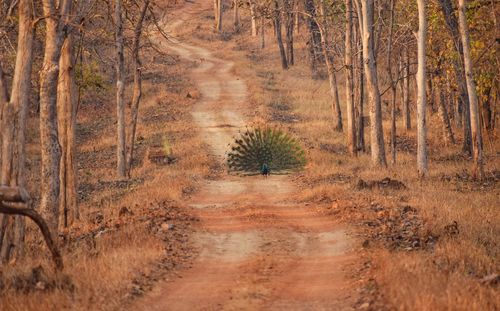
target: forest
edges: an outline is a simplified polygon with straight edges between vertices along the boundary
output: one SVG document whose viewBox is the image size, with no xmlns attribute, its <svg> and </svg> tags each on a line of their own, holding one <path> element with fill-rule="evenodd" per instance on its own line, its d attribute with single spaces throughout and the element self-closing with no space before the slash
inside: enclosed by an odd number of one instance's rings
<svg viewBox="0 0 500 311">
<path fill-rule="evenodd" d="M 494 0 L 60 0 L 0 0 L 0 310 L 500 310 L 500 186 L 499 96 L 500 92 L 500 4 Z"/>
</svg>

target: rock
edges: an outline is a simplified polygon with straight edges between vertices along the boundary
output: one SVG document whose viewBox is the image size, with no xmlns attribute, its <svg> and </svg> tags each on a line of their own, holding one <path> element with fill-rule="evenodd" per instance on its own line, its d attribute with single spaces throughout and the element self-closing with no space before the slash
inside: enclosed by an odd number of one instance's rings
<svg viewBox="0 0 500 311">
<path fill-rule="evenodd" d="M 40 290 L 42 291 L 46 289 L 46 284 L 44 282 L 40 281 L 36 283 L 35 288 L 35 289 Z"/>
<path fill-rule="evenodd" d="M 162 231 L 166 231 L 173 230 L 174 229 L 174 225 L 173 224 L 169 224 L 164 222 L 164 223 L 161 224 L 161 229 Z"/>
<path fill-rule="evenodd" d="M 364 303 L 360 305 L 360 309 L 364 309 L 362 310 L 367 309 L 370 307 L 370 304 L 367 302 Z"/>
</svg>

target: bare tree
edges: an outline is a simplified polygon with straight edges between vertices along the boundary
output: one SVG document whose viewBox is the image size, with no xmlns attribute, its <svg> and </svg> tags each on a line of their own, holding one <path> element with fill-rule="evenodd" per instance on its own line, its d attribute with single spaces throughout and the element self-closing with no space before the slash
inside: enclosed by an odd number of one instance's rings
<svg viewBox="0 0 500 311">
<path fill-rule="evenodd" d="M 221 32 L 222 30 L 222 17 L 223 13 L 222 0 L 214 0 L 214 7 L 215 27 L 215 31 L 217 32 Z"/>
<path fill-rule="evenodd" d="M 59 64 L 60 69 L 58 81 L 57 102 L 58 136 L 61 149 L 60 172 L 59 176 L 60 184 L 60 191 L 59 200 L 61 216 L 60 222 L 64 227 L 68 227 L 80 218 L 77 200 L 77 179 L 76 152 L 76 127 L 77 101 L 78 93 L 75 78 L 75 53 L 74 49 L 75 39 L 75 28 L 69 24 L 79 23 L 82 18 L 81 14 L 77 13 L 77 9 L 73 9 L 70 15 L 64 16 L 64 21 L 68 27 L 66 31 L 66 37 L 63 44 Z"/>
<path fill-rule="evenodd" d="M 471 122 L 470 117 L 469 99 L 468 97 L 467 86 L 463 62 L 464 55 L 457 17 L 454 11 L 452 0 L 439 0 L 446 24 L 451 36 L 457 52 L 461 57 L 453 59 L 453 66 L 455 73 L 458 86 L 459 95 L 458 109 L 460 114 L 460 123 L 463 127 L 464 138 L 462 147 L 463 151 L 469 154 L 472 154 Z"/>
<path fill-rule="evenodd" d="M 354 105 L 354 85 L 353 81 L 354 71 L 353 67 L 352 46 L 353 37 L 352 33 L 353 25 L 352 0 L 346 0 L 346 24 L 345 47 L 346 88 L 347 119 L 347 127 L 348 149 L 351 155 L 357 155 L 356 132 L 355 112 Z"/>
<path fill-rule="evenodd" d="M 31 76 L 33 60 L 33 50 L 34 32 L 32 3 L 28 0 L 20 0 L 18 5 L 19 19 L 19 29 L 17 51 L 10 98 L 9 99 L 5 85 L 2 89 L 4 102 L 2 106 L 2 158 L 1 177 L 0 184 L 8 186 L 25 186 L 25 138 L 27 110 L 29 102 L 29 96 L 31 88 Z M 24 221 L 20 216 L 13 217 L 0 214 L 0 256 L 3 261 L 7 261 L 15 251 L 20 257 L 23 253 L 24 229 Z"/>
<path fill-rule="evenodd" d="M 288 62 L 285 49 L 283 44 L 281 26 L 281 14 L 279 5 L 278 0 L 275 0 L 274 3 L 275 7 L 274 16 L 274 23 L 276 38 L 279 49 L 281 61 L 282 68 L 286 70 L 287 68 L 288 70 Z"/>
<path fill-rule="evenodd" d="M 233 21 L 234 31 L 237 32 L 239 31 L 240 27 L 240 20 L 239 7 L 238 0 L 234 0 L 233 3 L 234 7 L 233 8 Z"/>
<path fill-rule="evenodd" d="M 126 143 L 125 120 L 125 110 L 124 93 L 125 89 L 124 56 L 123 20 L 122 14 L 122 0 L 115 0 L 115 34 L 116 56 L 116 94 L 117 116 L 117 168 L 119 178 L 126 178 Z"/>
<path fill-rule="evenodd" d="M 399 77 L 393 73 L 393 41 L 395 18 L 395 6 L 396 0 L 390 0 L 390 13 L 389 30 L 389 34 L 387 50 L 387 67 L 388 75 L 390 80 L 391 98 L 391 129 L 390 136 L 391 158 L 391 163 L 394 164 L 396 163 L 396 98 L 397 84 Z"/>
<path fill-rule="evenodd" d="M 365 152 L 365 134 L 364 129 L 365 125 L 364 120 L 364 111 L 365 89 L 364 87 L 365 83 L 363 55 L 362 36 L 362 31 L 363 23 L 362 19 L 361 8 L 358 2 L 354 0 L 357 18 L 358 22 L 356 27 L 352 27 L 355 32 L 354 38 L 356 38 L 357 55 L 356 64 L 357 62 L 356 79 L 357 83 L 355 83 L 356 87 L 356 102 L 358 118 L 357 127 L 357 149 L 360 151 Z"/>
<path fill-rule="evenodd" d="M 426 46 L 427 28 L 426 5 L 426 0 L 417 0 L 418 8 L 418 17 L 419 23 L 417 36 L 418 48 L 418 68 L 416 77 L 417 83 L 417 158 L 418 174 L 421 178 L 426 176 L 428 172 L 427 146 L 426 105 L 427 101 L 426 96 Z"/>
<path fill-rule="evenodd" d="M 405 49 L 404 65 L 404 69 L 403 80 L 401 84 L 402 85 L 403 105 L 403 119 L 405 130 L 408 131 L 411 129 L 411 125 L 410 102 L 410 59 L 409 50 L 407 46 Z"/>
<path fill-rule="evenodd" d="M 134 82 L 132 103 L 131 110 L 130 138 L 127 158 L 127 175 L 130 177 L 133 159 L 138 114 L 140 102 L 142 95 L 142 66 L 139 53 L 141 46 L 141 38 L 143 27 L 143 23 L 149 6 L 150 0 L 145 0 L 142 5 L 134 30 L 134 35 L 132 52 L 132 56 L 134 63 Z"/>
<path fill-rule="evenodd" d="M 52 255 L 56 270 L 63 270 L 63 260 L 52 233 L 43 217 L 35 210 L 30 207 L 31 199 L 24 188 L 0 186 L 0 212 L 3 217 L 7 215 L 13 215 L 17 218 L 24 216 L 29 218 L 34 221 L 39 228 Z"/>
<path fill-rule="evenodd" d="M 373 14 L 374 0 L 360 0 L 361 4 L 363 45 L 364 66 L 368 91 L 370 107 L 370 125 L 371 151 L 372 163 L 376 166 L 387 166 L 385 152 L 382 119 L 380 91 L 378 85 L 377 66 L 375 61 L 374 38 L 374 29 Z"/>
<path fill-rule="evenodd" d="M 328 25 L 326 17 L 326 10 L 324 0 L 321 0 L 319 8 L 320 15 L 324 18 L 320 23 L 316 18 L 316 22 L 320 33 L 321 42 L 321 46 L 326 67 L 329 81 L 330 93 L 333 99 L 332 106 L 333 117 L 334 123 L 334 129 L 339 132 L 341 132 L 343 128 L 342 119 L 342 115 L 340 105 L 336 75 L 332 56 L 331 55 L 328 50 L 329 46 L 328 37 L 329 39 L 328 29 Z"/>
<path fill-rule="evenodd" d="M 255 1 L 257 0 L 250 0 L 249 3 L 250 8 L 251 24 L 251 35 L 254 37 L 256 37 L 258 32 L 257 29 L 257 20 L 256 5 Z"/>
<path fill-rule="evenodd" d="M 286 43 L 286 51 L 288 63 L 290 65 L 294 65 L 294 48 L 293 41 L 294 23 L 293 14 L 294 0 L 283 0 L 284 6 L 285 23 Z"/>
<path fill-rule="evenodd" d="M 316 9 L 313 0 L 305 0 L 305 8 L 306 14 L 307 26 L 309 33 L 308 45 L 309 63 L 311 71 L 312 76 L 315 80 L 319 75 L 318 66 L 318 57 L 321 53 L 321 41 L 319 29 L 318 25 L 316 21 Z"/>
<path fill-rule="evenodd" d="M 484 176 L 482 141 L 479 114 L 478 101 L 473 74 L 473 67 L 470 50 L 470 42 L 468 26 L 466 16 L 466 7 L 465 0 L 458 0 L 459 12 L 459 23 L 463 50 L 465 73 L 470 109 L 472 143 L 474 166 L 473 173 L 474 177 L 482 180 Z"/>
</svg>

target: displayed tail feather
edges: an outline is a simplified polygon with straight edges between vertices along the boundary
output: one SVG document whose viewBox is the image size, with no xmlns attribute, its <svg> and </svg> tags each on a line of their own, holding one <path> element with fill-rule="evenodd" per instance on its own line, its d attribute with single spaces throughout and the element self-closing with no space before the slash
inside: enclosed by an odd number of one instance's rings
<svg viewBox="0 0 500 311">
<path fill-rule="evenodd" d="M 227 162 L 230 170 L 243 173 L 257 173 L 268 174 L 271 172 L 281 172 L 295 170 L 303 168 L 306 163 L 305 153 L 296 140 L 280 129 L 266 127 L 262 128 L 258 128 L 248 129 L 236 139 L 227 155 Z"/>
</svg>

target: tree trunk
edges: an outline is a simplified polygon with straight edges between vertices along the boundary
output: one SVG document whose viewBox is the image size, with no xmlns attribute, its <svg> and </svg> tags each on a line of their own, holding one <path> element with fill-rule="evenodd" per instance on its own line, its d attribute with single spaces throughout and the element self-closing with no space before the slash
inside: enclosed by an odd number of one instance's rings
<svg viewBox="0 0 500 311">
<path fill-rule="evenodd" d="M 427 27 L 426 6 L 426 0 L 417 0 L 419 23 L 417 39 L 418 43 L 418 67 L 416 81 L 417 79 L 417 158 L 418 175 L 422 178 L 426 176 L 428 172 L 427 147 L 426 134 L 427 136 L 426 115 L 426 52 L 425 54 L 426 46 Z"/>
<path fill-rule="evenodd" d="M 12 83 L 10 100 L 5 87 L 3 87 L 4 99 L 8 99 L 2 106 L 2 158 L 1 176 L 0 181 L 2 185 L 17 186 L 25 187 L 25 141 L 26 119 L 29 102 L 29 96 L 31 89 L 31 77 L 33 58 L 33 49 L 34 33 L 32 3 L 27 0 L 20 0 L 18 9 L 19 15 L 19 32 L 14 74 Z M 19 256 L 23 255 L 24 233 L 24 220 L 18 216 L 14 217 L 0 214 L 0 250 L 2 262 L 8 261 L 14 251 Z"/>
<path fill-rule="evenodd" d="M 462 61 L 464 57 L 458 22 L 454 10 L 451 0 L 439 0 L 446 24 L 455 46 L 455 48 L 460 56 L 460 59 L 454 58 L 453 61 L 453 65 L 457 81 L 459 92 L 460 93 L 458 105 L 461 116 L 458 121 L 462 121 L 464 139 L 462 148 L 465 153 L 472 154 L 471 122 L 469 110 L 469 101 L 465 73 Z"/>
<path fill-rule="evenodd" d="M 373 12 L 374 0 L 361 0 L 361 6 L 363 25 L 362 29 L 363 37 L 363 47 L 364 65 L 368 90 L 370 106 L 370 125 L 371 151 L 372 163 L 376 166 L 387 166 L 384 143 L 382 122 L 381 101 L 379 88 L 378 84 L 377 67 L 375 60 L 374 49 L 374 33 Z"/>
<path fill-rule="evenodd" d="M 61 151 L 58 138 L 57 111 L 57 91 L 59 72 L 59 62 L 63 40 L 63 33 L 66 27 L 62 19 L 69 15 L 73 1 L 70 0 L 62 1 L 58 9 L 54 0 L 43 0 L 43 9 L 44 15 L 50 17 L 45 20 L 46 24 L 46 31 L 45 50 L 43 64 L 40 73 L 40 123 L 42 179 L 40 211 L 46 220 L 51 231 L 57 233 L 59 221 L 59 196 L 60 186 L 59 179 Z M 61 15 L 57 14 L 59 10 Z"/>
<path fill-rule="evenodd" d="M 121 179 L 126 177 L 126 144 L 125 121 L 125 111 L 124 92 L 125 88 L 124 65 L 124 42 L 123 33 L 122 10 L 122 0 L 115 0 L 115 23 L 116 27 L 115 31 L 116 57 L 116 84 L 117 88 L 116 92 L 117 118 L 117 167 L 118 175 Z"/>
<path fill-rule="evenodd" d="M 294 57 L 293 34 L 293 28 L 294 24 L 293 15 L 293 0 L 284 0 L 285 21 L 286 39 L 286 44 L 287 60 L 289 65 L 294 65 Z"/>
<path fill-rule="evenodd" d="M 39 228 L 46 242 L 47 246 L 51 252 L 55 265 L 56 270 L 63 270 L 63 264 L 62 257 L 57 247 L 56 242 L 46 222 L 40 214 L 29 206 L 31 201 L 31 199 L 24 188 L 0 186 L 0 213 L 7 215 L 19 215 L 26 216 L 33 220 Z M 22 216 L 15 216 L 16 218 L 20 218 Z"/>
<path fill-rule="evenodd" d="M 250 0 L 249 4 L 250 8 L 251 24 L 251 33 L 252 37 L 256 37 L 258 33 L 257 28 L 257 20 L 255 6 L 255 0 Z"/>
<path fill-rule="evenodd" d="M 358 49 L 357 58 L 357 84 L 356 101 L 358 109 L 357 140 L 357 146 L 358 150 L 364 152 L 366 151 L 365 144 L 365 136 L 364 129 L 365 125 L 364 120 L 364 105 L 365 91 L 364 86 L 365 82 L 364 73 L 364 61 L 362 41 L 362 30 L 363 24 L 360 3 L 356 0 L 354 0 L 355 7 L 358 21 L 357 26 L 353 28 L 356 32 L 355 36 L 356 40 L 356 45 Z"/>
<path fill-rule="evenodd" d="M 484 178 L 483 156 L 481 130 L 477 94 L 473 74 L 473 67 L 470 50 L 470 42 L 468 26 L 466 16 L 466 9 L 465 0 L 459 0 L 459 24 L 463 48 L 464 64 L 470 110 L 472 145 L 474 165 L 473 172 L 474 177 L 480 180 Z"/>
<path fill-rule="evenodd" d="M 388 75 L 390 80 L 391 96 L 391 128 L 390 136 L 391 158 L 391 163 L 394 164 L 396 163 L 396 102 L 397 84 L 398 76 L 394 77 L 393 72 L 393 64 L 392 60 L 393 56 L 392 54 L 393 48 L 393 40 L 395 12 L 395 4 L 396 0 L 390 0 L 390 11 L 389 34 L 387 52 L 387 67 Z"/>
<path fill-rule="evenodd" d="M 274 14 L 275 24 L 275 28 L 276 38 L 280 53 L 282 69 L 287 70 L 288 68 L 288 63 L 286 55 L 286 52 L 283 43 L 281 29 L 281 16 L 278 2 L 279 1 L 275 0 L 275 10 Z"/>
<path fill-rule="evenodd" d="M 141 10 L 140 15 L 134 30 L 134 36 L 132 54 L 134 62 L 134 82 L 132 103 L 131 110 L 130 138 L 127 161 L 127 174 L 130 179 L 133 161 L 134 149 L 138 115 L 140 102 L 142 95 L 142 66 L 139 53 L 140 49 L 140 41 L 142 33 L 143 23 L 149 4 L 149 0 L 144 0 Z"/>
<path fill-rule="evenodd" d="M 443 86 L 439 86 L 437 91 L 439 95 L 439 101 L 438 112 L 441 119 L 443 123 L 443 131 L 445 143 L 447 145 L 451 144 L 455 144 L 455 141 L 452 129 L 451 124 L 446 107 L 446 95 L 442 87 Z"/>
<path fill-rule="evenodd" d="M 299 9 L 300 1 L 295 1 L 295 8 L 294 6 L 295 11 L 293 15 L 294 15 L 294 30 L 297 35 L 300 33 L 300 16 Z"/>
<path fill-rule="evenodd" d="M 214 0 L 214 6 L 215 26 L 215 30 L 220 33 L 222 30 L 222 14 L 223 16 L 222 0 Z"/>
<path fill-rule="evenodd" d="M 239 9 L 238 0 L 234 0 L 233 3 L 234 6 L 233 11 L 233 22 L 234 30 L 235 32 L 239 32 L 240 26 L 240 18 Z"/>
<path fill-rule="evenodd" d="M 76 121 L 77 99 L 77 92 L 74 73 L 75 58 L 74 57 L 74 36 L 70 31 L 63 45 L 59 65 L 60 68 L 58 81 L 57 102 L 58 131 L 59 141 L 61 148 L 60 171 L 59 175 L 60 189 L 59 201 L 61 214 L 60 223 L 65 229 L 79 219 L 79 213 L 77 201 L 77 169 L 75 161 L 76 146 L 75 142 L 76 136 Z"/>
<path fill-rule="evenodd" d="M 0 129 L 2 128 L 3 118 L 3 109 L 5 105 L 7 105 L 9 98 L 9 96 L 7 88 L 7 84 L 4 75 L 1 60 L 0 63 Z M 0 166 L 1 168 L 2 159 L 2 155 L 0 151 Z M 0 135 L 0 149 L 2 145 L 2 135 Z M 0 243 L 1 245 L 1 240 Z"/>
<path fill-rule="evenodd" d="M 335 131 L 342 132 L 343 128 L 342 120 L 342 116 L 339 97 L 335 70 L 332 58 L 328 52 L 328 34 L 327 30 L 328 26 L 326 20 L 325 8 L 325 4 L 323 0 L 321 0 L 319 9 L 320 13 L 324 18 L 323 25 L 318 25 L 320 34 L 323 56 L 327 70 L 329 82 L 330 92 L 332 96 L 333 100 L 332 104 L 332 108 L 334 123 L 334 127 Z"/>
<path fill-rule="evenodd" d="M 407 132 L 411 129 L 411 124 L 410 101 L 410 59 L 409 50 L 407 47 L 405 50 L 405 68 L 404 72 L 405 76 L 403 80 L 403 92 L 404 96 L 403 109 L 403 114 L 404 126 Z"/>
<path fill-rule="evenodd" d="M 346 83 L 346 94 L 347 116 L 347 131 L 348 149 L 351 155 L 357 155 L 356 132 L 355 120 L 353 76 L 354 76 L 352 50 L 352 31 L 353 27 L 352 14 L 352 0 L 346 0 L 346 27 L 345 50 Z"/>
<path fill-rule="evenodd" d="M 260 32 L 260 43 L 261 49 L 264 49 L 265 47 L 265 18 L 266 17 L 262 16 L 260 18 L 260 25 L 261 23 Z"/>
<path fill-rule="evenodd" d="M 307 15 L 307 24 L 309 32 L 308 52 L 309 56 L 309 63 L 313 79 L 318 78 L 319 74 L 317 63 L 318 63 L 318 57 L 321 53 L 321 40 L 319 31 L 319 27 L 315 20 L 316 16 L 316 11 L 313 0 L 306 0 L 305 4 L 305 8 Z"/>
</svg>

